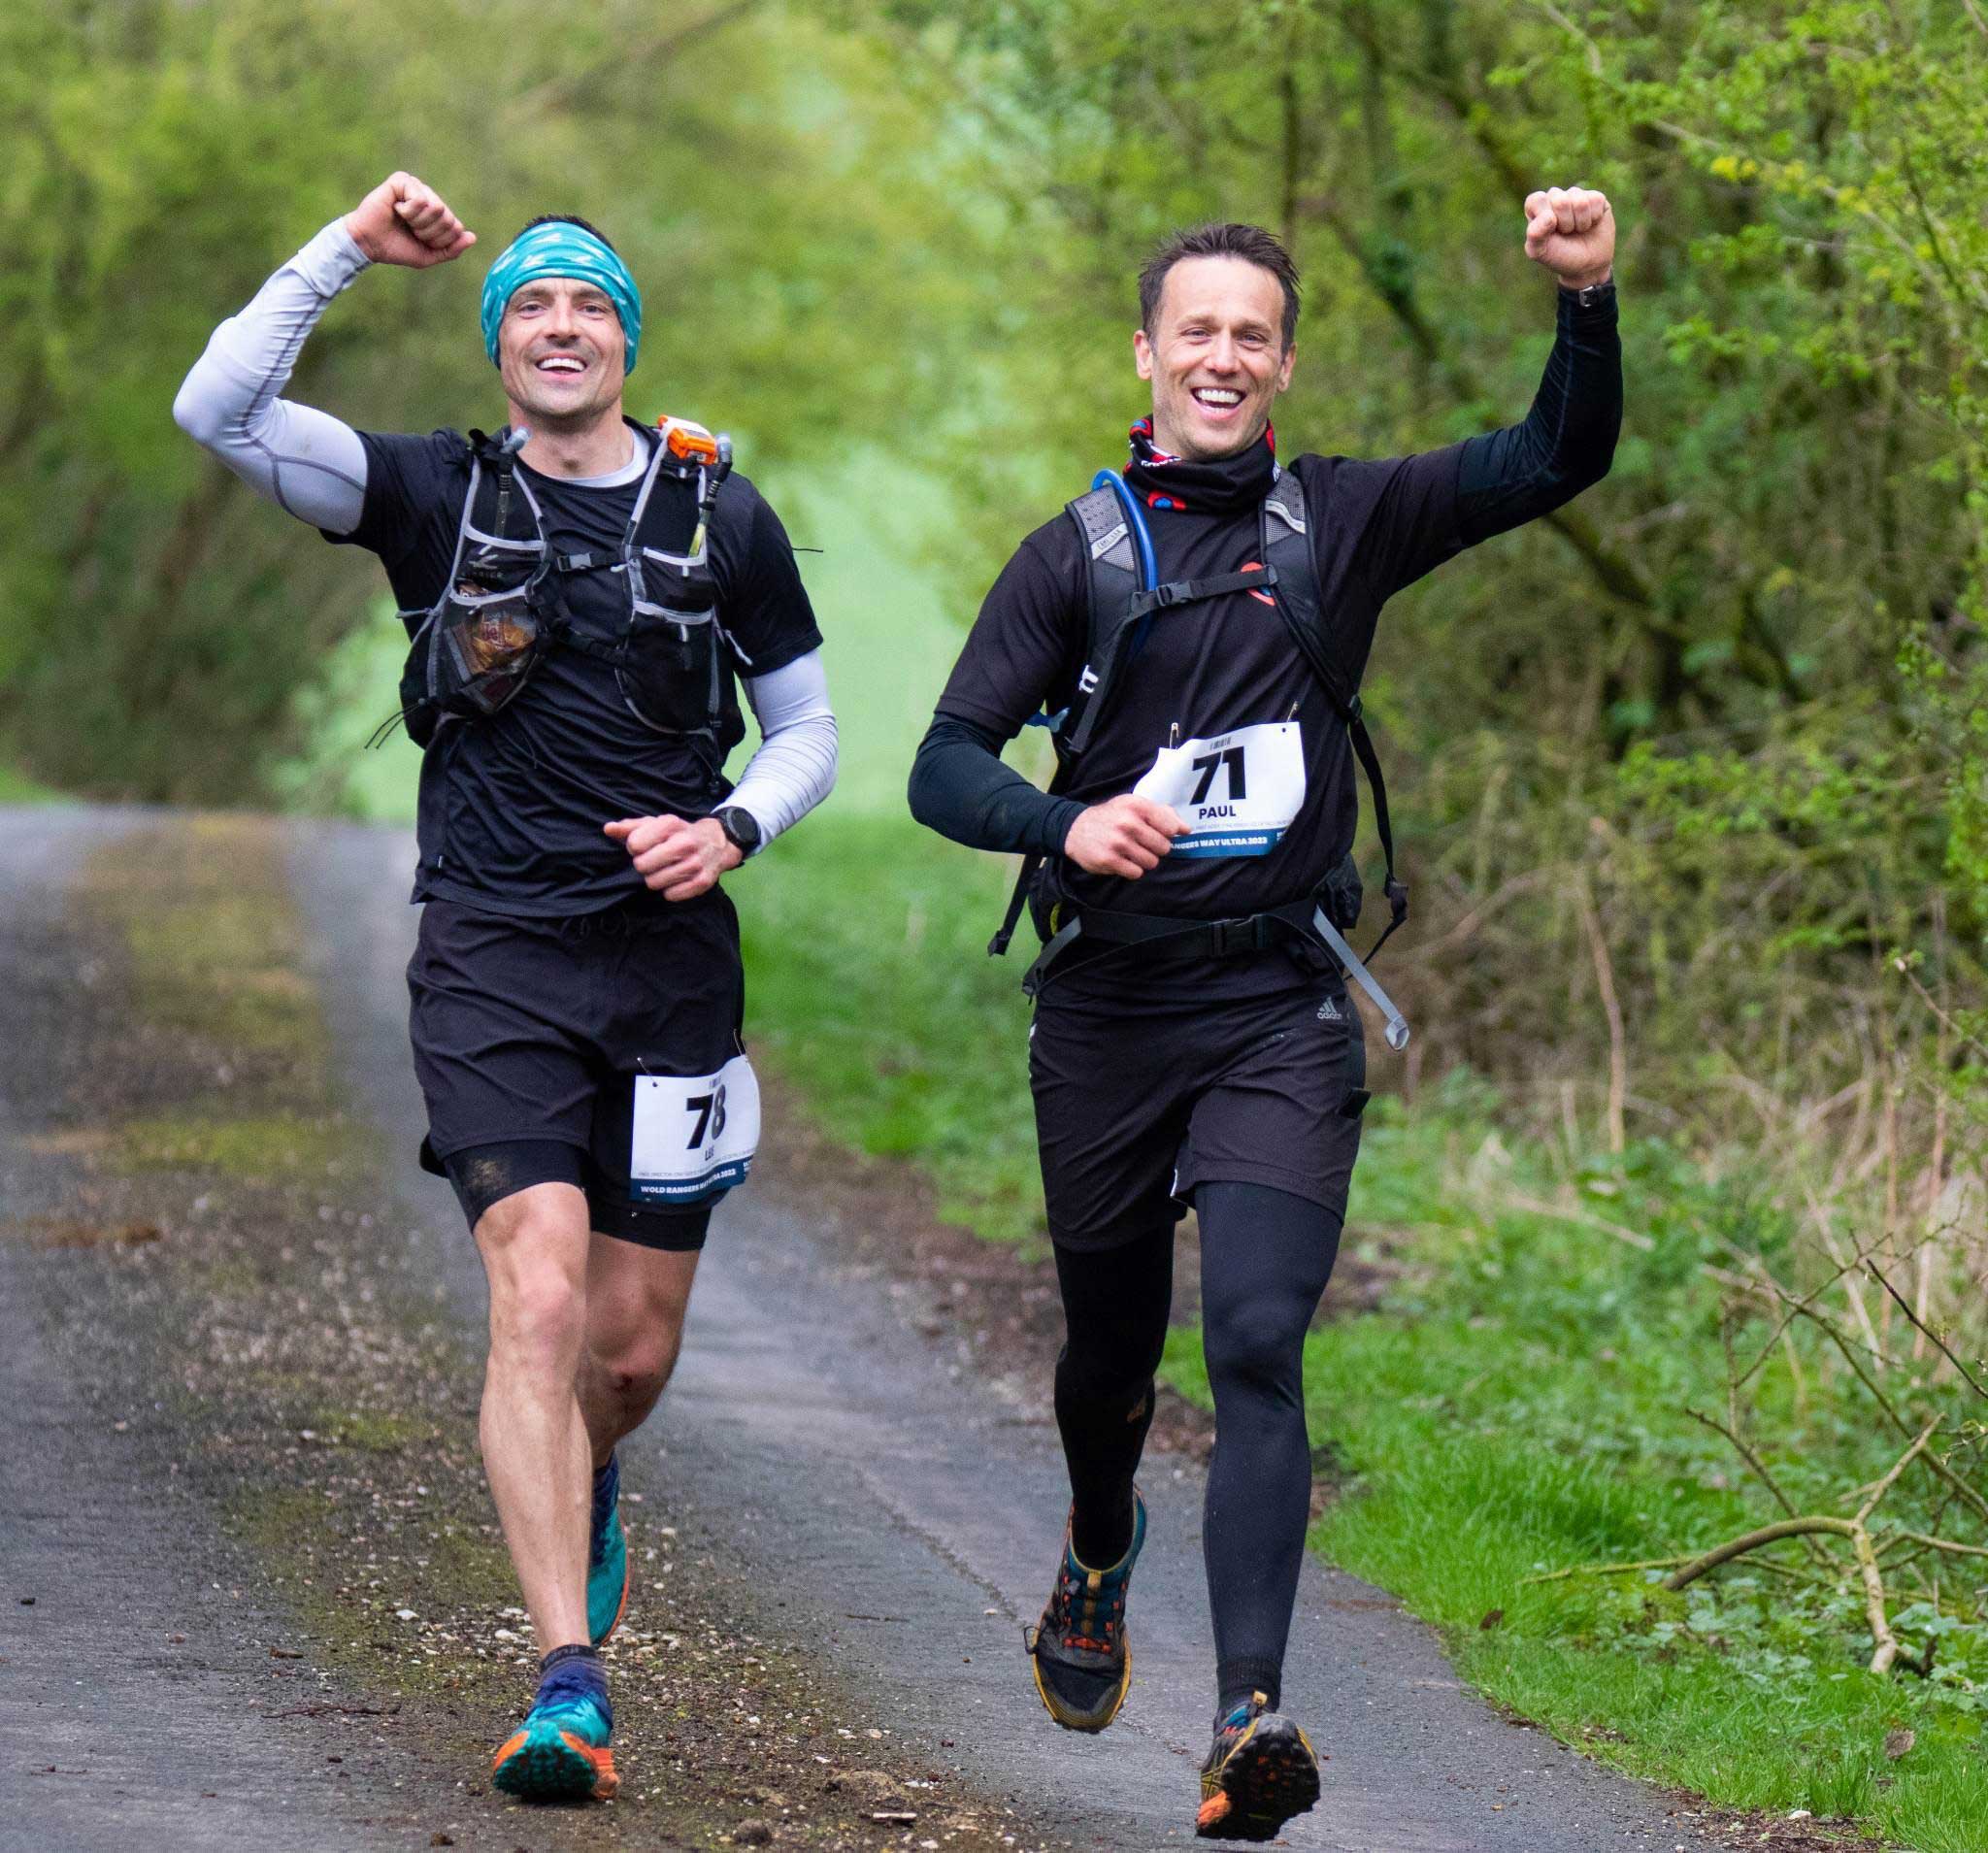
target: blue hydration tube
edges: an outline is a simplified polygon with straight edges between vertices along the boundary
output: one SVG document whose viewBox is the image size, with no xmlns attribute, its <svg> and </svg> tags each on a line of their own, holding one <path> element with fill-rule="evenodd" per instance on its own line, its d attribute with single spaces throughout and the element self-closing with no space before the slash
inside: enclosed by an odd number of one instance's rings
<svg viewBox="0 0 1988 1853">
<path fill-rule="evenodd" d="M 1143 509 L 1119 472 L 1102 468 L 1095 476 L 1091 486 L 1093 490 L 1109 485 L 1117 495 L 1130 532 L 1134 538 L 1141 567 L 1142 589 L 1150 591 L 1158 585 L 1157 566 Z"/>
<path fill-rule="evenodd" d="M 1090 489 L 1110 486 L 1117 496 L 1129 532 L 1134 540 L 1139 560 L 1142 590 L 1153 590 L 1158 584 L 1157 567 L 1143 510 L 1119 472 L 1102 468 L 1094 477 Z M 1053 731 L 1062 726 L 1064 711 L 1052 715 L 1044 712 L 1030 716 L 1025 724 L 1044 726 Z M 1136 654 L 1150 619 L 1148 614 L 1140 623 L 1131 653 Z"/>
</svg>

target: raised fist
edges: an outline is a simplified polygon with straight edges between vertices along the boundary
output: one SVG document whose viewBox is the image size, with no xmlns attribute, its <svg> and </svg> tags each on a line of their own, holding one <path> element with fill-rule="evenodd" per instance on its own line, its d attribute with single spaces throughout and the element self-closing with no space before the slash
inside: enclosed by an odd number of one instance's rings
<svg viewBox="0 0 1988 1853">
<path fill-rule="evenodd" d="M 346 219 L 347 230 L 372 262 L 422 269 L 453 259 L 477 242 L 440 196 L 420 180 L 404 172 L 396 172 L 375 188 Z"/>
<path fill-rule="evenodd" d="M 1566 287 L 1579 287 L 1607 281 L 1611 273 L 1616 229 L 1609 203 L 1602 192 L 1581 187 L 1554 188 L 1530 192 L 1523 206 L 1527 216 L 1525 254 L 1553 272 Z"/>
</svg>

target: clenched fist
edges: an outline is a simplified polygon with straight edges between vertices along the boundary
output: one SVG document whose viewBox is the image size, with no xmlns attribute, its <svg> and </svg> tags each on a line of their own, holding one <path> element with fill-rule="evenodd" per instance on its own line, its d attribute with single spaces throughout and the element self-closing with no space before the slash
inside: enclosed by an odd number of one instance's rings
<svg viewBox="0 0 1988 1853">
<path fill-rule="evenodd" d="M 692 899 L 715 885 L 721 875 L 740 866 L 744 856 L 714 818 L 689 820 L 674 815 L 663 815 L 616 820 L 604 825 L 605 834 L 622 844 L 648 888 L 674 903 Z"/>
<path fill-rule="evenodd" d="M 1554 273 L 1564 287 L 1576 288 L 1607 281 L 1611 276 L 1616 225 L 1606 195 L 1590 188 L 1553 188 L 1530 192 L 1524 204 L 1527 218 L 1525 253 Z"/>
<path fill-rule="evenodd" d="M 1136 879 L 1156 867 L 1160 859 L 1171 851 L 1172 839 L 1186 832 L 1186 826 L 1173 808 L 1130 792 L 1084 810 L 1070 827 L 1064 844 L 1064 855 L 1091 874 Z"/>
<path fill-rule="evenodd" d="M 375 188 L 346 219 L 347 229 L 365 255 L 373 262 L 421 269 L 451 260 L 478 241 L 434 190 L 411 174 L 396 172 Z"/>
</svg>

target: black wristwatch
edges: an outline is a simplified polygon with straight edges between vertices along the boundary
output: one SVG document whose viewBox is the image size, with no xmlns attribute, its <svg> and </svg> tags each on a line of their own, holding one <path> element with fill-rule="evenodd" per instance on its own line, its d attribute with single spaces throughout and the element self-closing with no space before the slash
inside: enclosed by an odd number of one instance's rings
<svg viewBox="0 0 1988 1853">
<path fill-rule="evenodd" d="M 1588 284 L 1567 292 L 1574 297 L 1577 307 L 1582 310 L 1590 310 L 1600 305 L 1613 295 L 1615 287 L 1612 278 L 1606 281 Z"/>
<path fill-rule="evenodd" d="M 713 814 L 725 837 L 741 853 L 742 859 L 751 858 L 764 844 L 760 826 L 750 812 L 739 806 L 726 806 L 717 810 Z"/>
</svg>

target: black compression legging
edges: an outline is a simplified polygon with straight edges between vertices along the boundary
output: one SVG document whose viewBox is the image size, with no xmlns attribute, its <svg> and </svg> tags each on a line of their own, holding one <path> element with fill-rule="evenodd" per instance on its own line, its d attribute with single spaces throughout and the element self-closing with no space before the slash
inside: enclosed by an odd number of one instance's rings
<svg viewBox="0 0 1988 1853">
<path fill-rule="evenodd" d="M 1309 1510 L 1310 1455 L 1302 1396 L 1302 1343 L 1337 1258 L 1339 1215 L 1290 1193 L 1253 1184 L 1214 1181 L 1195 1192 L 1201 1233 L 1204 1342 L 1218 1429 L 1204 1506 L 1204 1543 L 1216 1647 L 1217 1701 L 1223 1707 L 1261 1689 L 1276 1707 Z M 1080 1561 L 1096 1569 L 1113 1565 L 1129 1543 L 1132 1481 L 1151 1418 L 1152 1374 L 1160 1358 L 1171 1303 L 1173 1231 L 1162 1228 L 1100 1254 L 1056 1250 L 1069 1335 L 1056 1370 L 1056 1412 L 1073 1483 L 1073 1544 Z"/>
</svg>

